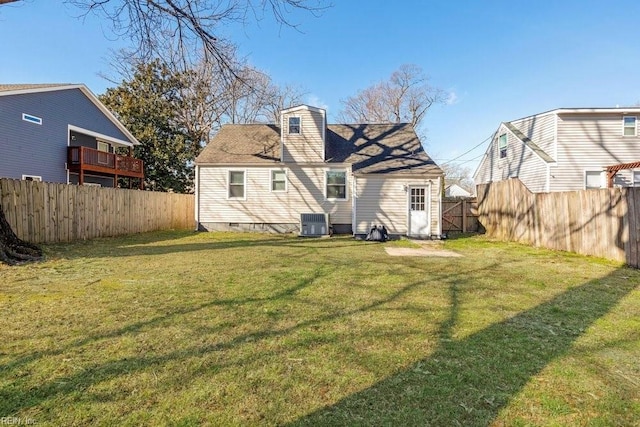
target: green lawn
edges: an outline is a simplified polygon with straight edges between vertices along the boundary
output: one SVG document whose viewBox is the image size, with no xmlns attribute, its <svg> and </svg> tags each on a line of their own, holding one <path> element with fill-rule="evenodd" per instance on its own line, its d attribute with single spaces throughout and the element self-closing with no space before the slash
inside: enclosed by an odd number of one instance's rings
<svg viewBox="0 0 640 427">
<path fill-rule="evenodd" d="M 535 425 L 639 425 L 640 401 L 640 272 L 597 259 L 491 241 L 478 237 L 445 241 L 443 247 L 465 255 L 461 258 L 389 257 L 382 245 L 339 236 L 329 239 L 304 239 L 288 236 L 223 233 L 166 232 L 46 247 L 47 262 L 16 267 L 0 266 L 0 416 L 45 425 L 220 425 L 432 425 L 436 426 Z"/>
</svg>

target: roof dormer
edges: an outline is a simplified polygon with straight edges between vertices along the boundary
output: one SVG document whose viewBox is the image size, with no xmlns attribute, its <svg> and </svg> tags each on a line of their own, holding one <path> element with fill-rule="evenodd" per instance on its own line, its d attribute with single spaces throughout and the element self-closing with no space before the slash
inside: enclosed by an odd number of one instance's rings
<svg viewBox="0 0 640 427">
<path fill-rule="evenodd" d="M 325 161 L 326 116 L 326 110 L 306 105 L 302 105 L 285 109 L 281 111 L 281 143 L 282 145 L 281 156 L 281 162 L 306 163 L 320 163 Z"/>
</svg>

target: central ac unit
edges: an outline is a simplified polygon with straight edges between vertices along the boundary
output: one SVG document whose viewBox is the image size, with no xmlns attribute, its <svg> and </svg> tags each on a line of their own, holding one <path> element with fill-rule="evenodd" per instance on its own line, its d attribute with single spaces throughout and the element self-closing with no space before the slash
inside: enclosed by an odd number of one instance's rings
<svg viewBox="0 0 640 427">
<path fill-rule="evenodd" d="M 303 213 L 300 217 L 300 236 L 322 236 L 331 234 L 330 233 L 329 213 Z"/>
</svg>

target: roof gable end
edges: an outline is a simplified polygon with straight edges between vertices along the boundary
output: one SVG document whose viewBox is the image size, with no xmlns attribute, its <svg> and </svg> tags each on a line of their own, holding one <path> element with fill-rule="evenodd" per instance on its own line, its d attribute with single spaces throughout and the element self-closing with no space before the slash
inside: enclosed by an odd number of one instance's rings
<svg viewBox="0 0 640 427">
<path fill-rule="evenodd" d="M 103 103 L 98 99 L 96 95 L 91 92 L 86 85 L 82 84 L 6 84 L 0 86 L 0 96 L 7 96 L 48 92 L 53 91 L 78 89 L 106 116 L 108 120 L 112 122 L 129 140 L 132 145 L 140 145 L 140 143 Z"/>
</svg>

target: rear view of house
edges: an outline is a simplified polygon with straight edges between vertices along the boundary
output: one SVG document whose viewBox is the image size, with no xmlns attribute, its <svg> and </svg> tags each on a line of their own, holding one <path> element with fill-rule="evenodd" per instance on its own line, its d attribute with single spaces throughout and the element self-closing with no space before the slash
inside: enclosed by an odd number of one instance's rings
<svg viewBox="0 0 640 427">
<path fill-rule="evenodd" d="M 592 188 L 602 188 L 608 186 L 610 177 L 612 186 L 640 186 L 640 164 L 633 164 L 640 161 L 640 136 L 638 132 L 638 119 L 640 115 L 640 107 L 628 108 L 558 109 L 500 124 L 474 175 L 475 184 L 481 184 L 518 177 L 532 192 L 546 192 L 580 190 Z"/>
<path fill-rule="evenodd" d="M 225 125 L 196 159 L 196 220 L 200 230 L 258 230 L 307 234 L 313 225 L 314 234 L 325 234 L 329 231 L 321 225 L 330 224 L 334 232 L 364 235 L 374 226 L 384 225 L 391 234 L 421 237 L 437 237 L 441 235 L 440 212 L 440 183 L 443 172 L 425 152 L 412 126 L 408 124 L 326 124 L 326 110 L 305 105 L 283 110 L 280 124 Z"/>
<path fill-rule="evenodd" d="M 57 84 L 37 84 L 33 85 L 0 85 L 0 144 L 2 151 L 0 158 L 0 177 L 4 178 L 38 180 L 58 183 L 87 184 L 114 187 L 120 177 L 129 178 L 129 185 L 134 181 L 141 187 L 144 176 L 142 160 L 132 158 L 132 148 L 139 143 L 105 106 L 83 85 Z M 117 148 L 124 149 L 124 154 L 116 152 Z"/>
</svg>

